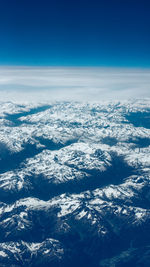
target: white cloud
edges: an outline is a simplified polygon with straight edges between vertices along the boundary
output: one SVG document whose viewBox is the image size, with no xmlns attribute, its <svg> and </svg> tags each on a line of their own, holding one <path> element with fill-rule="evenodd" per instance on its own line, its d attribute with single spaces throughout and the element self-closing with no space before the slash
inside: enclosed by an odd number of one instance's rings
<svg viewBox="0 0 150 267">
<path fill-rule="evenodd" d="M 122 99 L 133 98 L 150 97 L 150 69 L 113 68 L 75 68 L 41 67 L 0 67 L 0 100 L 4 101 L 7 100 L 24 102 L 25 101 L 41 101 L 45 102 L 53 100 L 83 100 L 88 101 L 90 100 L 95 101 L 115 99 Z"/>
</svg>

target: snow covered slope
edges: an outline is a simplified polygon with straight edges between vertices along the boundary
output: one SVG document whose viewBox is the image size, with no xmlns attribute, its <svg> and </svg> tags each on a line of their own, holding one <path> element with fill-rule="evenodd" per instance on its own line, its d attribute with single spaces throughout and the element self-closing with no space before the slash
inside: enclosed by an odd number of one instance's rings
<svg viewBox="0 0 150 267">
<path fill-rule="evenodd" d="M 93 103 L 75 103 L 68 102 L 34 105 L 19 105 L 9 102 L 1 103 L 0 114 L 0 241 L 0 266 L 60 266 L 64 267 L 75 266 L 150 266 L 150 244 L 149 240 L 150 228 L 150 195 L 149 191 L 150 183 L 150 99 L 119 102 Z"/>
</svg>

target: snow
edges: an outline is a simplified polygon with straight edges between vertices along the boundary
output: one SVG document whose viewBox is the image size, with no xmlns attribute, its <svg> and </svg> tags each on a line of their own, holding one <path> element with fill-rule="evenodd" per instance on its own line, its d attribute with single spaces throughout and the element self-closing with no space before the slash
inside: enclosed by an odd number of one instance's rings
<svg viewBox="0 0 150 267">
<path fill-rule="evenodd" d="M 140 219 L 143 217 L 143 213 L 141 212 L 136 212 L 136 216 L 139 220 Z"/>
<path fill-rule="evenodd" d="M 77 219 L 80 219 L 84 217 L 87 213 L 85 210 L 83 210 L 77 215 Z M 89 217 L 88 216 L 88 218 L 89 218 Z"/>
<path fill-rule="evenodd" d="M 106 196 L 106 197 L 110 198 L 114 198 L 112 197 L 116 198 L 120 196 L 121 194 L 117 189 L 110 186 L 111 187 L 106 187 L 108 188 L 104 189 L 104 192 Z"/>
<path fill-rule="evenodd" d="M 147 192 L 144 196 L 143 191 L 149 182 L 150 176 L 150 145 L 139 149 L 132 144 L 131 139 L 135 141 L 139 138 L 150 138 L 150 130 L 143 127 L 136 127 L 127 121 L 124 115 L 130 112 L 146 111 L 150 103 L 148 100 L 130 101 L 126 102 L 92 103 L 53 103 L 50 109 L 34 114 L 30 114 L 30 109 L 34 107 L 33 104 L 21 106 L 11 103 L 2 103 L 1 115 L 0 143 L 5 144 L 3 148 L 10 156 L 19 155 L 20 151 L 25 152 L 24 145 L 29 144 L 35 146 L 35 152 L 32 157 L 26 156 L 18 165 L 11 169 L 5 169 L 0 175 L 0 186 L 2 202 L 0 204 L 0 212 L 1 220 L 0 227 L 6 238 L 22 238 L 26 232 L 28 234 L 35 231 L 35 221 L 43 229 L 42 238 L 44 238 L 45 223 L 41 219 L 41 214 L 51 216 L 56 216 L 56 232 L 59 237 L 59 231 L 64 234 L 71 230 L 71 222 L 85 223 L 84 224 L 94 230 L 95 235 L 104 236 L 110 233 L 110 228 L 119 236 L 120 229 L 143 223 L 150 218 L 150 214 L 149 209 L 139 207 L 141 199 L 147 200 L 149 196 Z M 91 177 L 90 173 L 97 173 L 102 177 L 113 165 L 113 155 L 124 157 L 125 164 L 132 167 L 133 171 L 126 177 L 113 184 L 109 179 L 103 184 L 92 189 L 85 187 L 85 190 L 80 189 L 76 191 L 74 186 L 86 182 Z M 16 254 L 22 251 L 22 245 L 32 253 L 38 253 L 38 251 L 46 255 L 51 255 L 51 245 L 57 248 L 57 252 L 63 253 L 63 249 L 58 247 L 59 241 L 51 239 L 42 240 L 42 242 L 2 243 L 0 247 L 0 256 L 7 257 L 7 251 Z M 19 119 L 20 125 L 15 125 L 9 121 L 6 113 L 10 114 L 14 114 L 25 111 L 29 111 L 29 115 L 25 116 L 21 115 Z M 43 143 L 49 140 L 56 144 L 53 149 Z M 44 195 L 42 184 L 50 194 Z M 65 189 L 61 191 L 57 193 L 57 189 L 64 187 Z M 115 142 L 111 144 L 111 138 L 114 138 Z M 54 191 L 51 197 L 51 190 L 54 186 Z M 114 222 L 119 223 L 117 228 Z M 40 196 L 40 188 L 43 194 Z M 9 196 L 12 196 L 12 200 L 9 200 Z"/>
<path fill-rule="evenodd" d="M 0 251 L 0 257 L 7 257 L 7 255 L 4 251 Z"/>
</svg>

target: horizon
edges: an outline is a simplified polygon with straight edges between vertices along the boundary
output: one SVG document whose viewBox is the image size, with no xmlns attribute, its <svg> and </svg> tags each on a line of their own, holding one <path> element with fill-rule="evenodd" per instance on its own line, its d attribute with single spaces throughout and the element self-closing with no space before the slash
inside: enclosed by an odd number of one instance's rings
<svg viewBox="0 0 150 267">
<path fill-rule="evenodd" d="M 22 101 L 37 102 L 65 101 L 88 101 L 119 100 L 126 100 L 130 98 L 145 98 L 150 97 L 150 92 L 149 88 L 150 80 L 150 68 L 123 68 L 93 67 L 62 67 L 54 66 L 56 67 L 26 66 L 13 66 L 1 67 L 0 65 L 0 86 L 1 100 Z"/>
</svg>

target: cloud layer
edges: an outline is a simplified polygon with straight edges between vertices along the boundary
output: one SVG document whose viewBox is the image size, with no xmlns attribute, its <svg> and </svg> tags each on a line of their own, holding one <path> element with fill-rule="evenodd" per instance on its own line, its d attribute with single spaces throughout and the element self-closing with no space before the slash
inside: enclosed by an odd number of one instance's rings
<svg viewBox="0 0 150 267">
<path fill-rule="evenodd" d="M 133 98 L 150 97 L 150 69 L 112 68 L 78 68 L 40 67 L 33 68 L 31 67 L 0 67 L 0 100 L 3 101 L 7 100 L 19 102 L 38 101 L 43 102 L 59 100 L 79 100 L 90 101 L 113 100 Z"/>
</svg>

